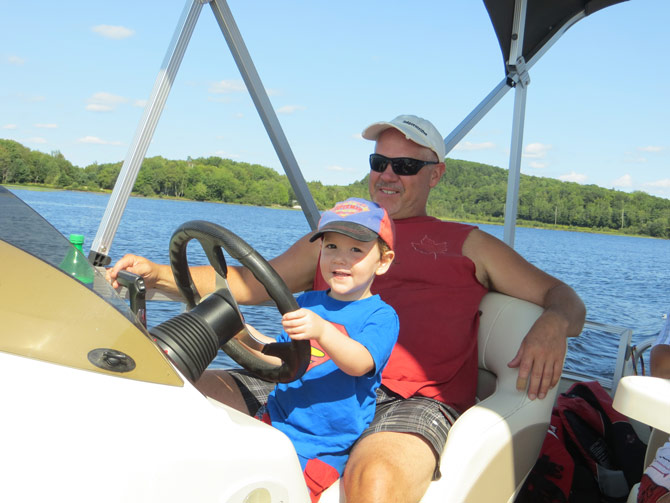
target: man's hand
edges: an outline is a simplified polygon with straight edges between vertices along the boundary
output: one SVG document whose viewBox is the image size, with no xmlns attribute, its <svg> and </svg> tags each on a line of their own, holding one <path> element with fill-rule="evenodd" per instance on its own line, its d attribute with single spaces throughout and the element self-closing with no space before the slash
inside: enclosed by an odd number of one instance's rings
<svg viewBox="0 0 670 503">
<path fill-rule="evenodd" d="M 159 273 L 160 265 L 150 261 L 143 257 L 131 254 L 127 254 L 120 259 L 112 268 L 106 270 L 106 278 L 112 285 L 117 290 L 120 286 L 117 280 L 119 271 L 126 270 L 142 277 L 145 283 L 147 289 L 155 288 L 159 277 Z"/>
<path fill-rule="evenodd" d="M 535 323 L 525 337 L 515 357 L 508 363 L 508 367 L 519 369 L 516 388 L 521 391 L 525 390 L 528 384 L 528 395 L 531 400 L 537 398 L 544 399 L 549 390 L 558 384 L 561 374 L 565 355 L 567 350 L 566 333 L 560 328 L 566 324 L 557 318 L 560 318 L 550 311 L 545 311 Z"/>
</svg>

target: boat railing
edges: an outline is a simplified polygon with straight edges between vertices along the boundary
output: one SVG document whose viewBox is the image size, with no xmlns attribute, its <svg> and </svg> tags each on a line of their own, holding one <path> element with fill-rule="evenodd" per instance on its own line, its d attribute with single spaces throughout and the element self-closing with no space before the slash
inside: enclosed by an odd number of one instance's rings
<svg viewBox="0 0 670 503">
<path fill-rule="evenodd" d="M 631 328 L 623 327 L 586 320 L 584 326 L 584 330 L 591 330 L 613 335 L 618 339 L 618 345 L 616 358 L 614 368 L 611 377 L 605 377 L 577 371 L 569 369 L 563 369 L 562 378 L 566 383 L 565 387 L 572 383 L 592 380 L 596 381 L 613 396 L 620 379 L 624 376 L 637 373 L 635 355 L 640 355 L 639 347 L 637 351 L 632 341 L 633 332 Z"/>
</svg>

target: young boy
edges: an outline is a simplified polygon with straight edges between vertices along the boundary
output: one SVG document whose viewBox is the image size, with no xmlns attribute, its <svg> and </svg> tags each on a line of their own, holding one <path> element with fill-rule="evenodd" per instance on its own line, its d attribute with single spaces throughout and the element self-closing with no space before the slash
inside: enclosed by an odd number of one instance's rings
<svg viewBox="0 0 670 503">
<path fill-rule="evenodd" d="M 394 258 L 394 226 L 386 210 L 374 203 L 362 199 L 352 198 L 339 203 L 323 214 L 311 241 L 321 239 L 320 271 L 329 286 L 329 290 L 305 292 L 298 299 L 299 309 L 284 315 L 282 319 L 283 332 L 276 338 L 278 342 L 309 339 L 312 347 L 311 363 L 302 378 L 290 383 L 277 385 L 256 415 L 285 433 L 293 442 L 302 466 L 312 501 L 318 501 L 321 493 L 342 475 L 350 449 L 374 416 L 377 386 L 381 383 L 381 373 L 387 362 L 398 335 L 399 323 L 395 311 L 369 290 L 375 276 L 386 273 Z M 264 341 L 269 339 L 248 325 L 253 336 Z"/>
</svg>

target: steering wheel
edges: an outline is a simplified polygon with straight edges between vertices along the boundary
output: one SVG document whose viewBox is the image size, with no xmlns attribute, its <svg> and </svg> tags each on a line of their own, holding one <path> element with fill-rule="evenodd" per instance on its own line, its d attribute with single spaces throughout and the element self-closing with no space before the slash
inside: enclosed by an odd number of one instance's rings
<svg viewBox="0 0 670 503">
<path fill-rule="evenodd" d="M 191 277 L 186 254 L 187 243 L 193 239 L 199 241 L 211 265 L 220 276 L 227 278 L 227 267 L 221 248 L 251 271 L 254 276 L 264 287 L 282 314 L 298 309 L 298 304 L 281 278 L 265 259 L 242 239 L 227 229 L 210 222 L 196 220 L 183 223 L 172 235 L 169 252 L 172 271 L 179 291 L 186 300 L 188 311 L 151 329 L 150 333 L 182 372 L 193 382 L 197 381 L 207 366 L 212 362 L 220 348 L 238 363 L 262 379 L 275 382 L 290 382 L 298 378 L 305 372 L 310 360 L 311 347 L 309 341 L 298 341 L 264 344 L 260 352 L 282 359 L 281 365 L 270 364 L 252 352 L 239 336 L 246 332 L 243 316 L 236 301 L 227 286 L 218 290 L 200 302 L 200 297 Z"/>
</svg>

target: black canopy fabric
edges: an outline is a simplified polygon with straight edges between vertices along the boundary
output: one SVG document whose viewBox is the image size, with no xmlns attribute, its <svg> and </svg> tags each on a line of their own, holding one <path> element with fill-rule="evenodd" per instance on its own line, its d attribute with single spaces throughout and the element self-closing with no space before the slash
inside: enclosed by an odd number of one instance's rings
<svg viewBox="0 0 670 503">
<path fill-rule="evenodd" d="M 594 12 L 627 0 L 528 0 L 526 11 L 526 20 L 522 55 L 527 63 L 555 33 L 562 29 L 569 20 L 582 11 L 588 16 Z M 508 63 L 512 36 L 513 22 L 515 6 L 515 0 L 483 0 L 488 12 L 501 48 L 504 64 Z M 504 70 L 507 74 L 507 66 Z"/>
</svg>

